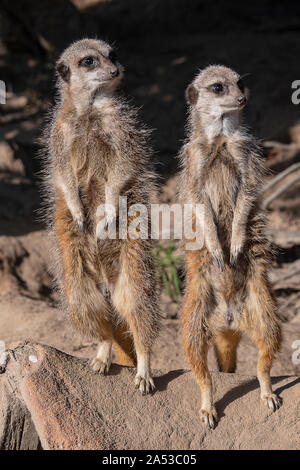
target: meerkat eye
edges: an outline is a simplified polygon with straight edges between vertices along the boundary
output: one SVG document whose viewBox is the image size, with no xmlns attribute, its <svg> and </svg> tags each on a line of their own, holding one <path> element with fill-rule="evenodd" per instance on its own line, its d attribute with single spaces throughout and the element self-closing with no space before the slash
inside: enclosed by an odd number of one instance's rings
<svg viewBox="0 0 300 470">
<path fill-rule="evenodd" d="M 245 88 L 244 84 L 242 80 L 243 79 L 239 79 L 237 83 L 237 85 L 240 91 L 243 92 L 244 92 Z"/>
<path fill-rule="evenodd" d="M 80 60 L 79 64 L 80 66 L 89 67 L 95 66 L 97 64 L 97 60 L 94 58 L 90 56 L 89 56 Z"/>
<path fill-rule="evenodd" d="M 220 94 L 224 92 L 224 86 L 220 83 L 216 83 L 211 86 L 211 90 L 216 94 Z"/>
<path fill-rule="evenodd" d="M 117 56 L 115 52 L 115 51 L 112 50 L 112 52 L 111 50 L 108 56 L 109 60 L 114 64 L 115 64 L 117 60 Z"/>
</svg>

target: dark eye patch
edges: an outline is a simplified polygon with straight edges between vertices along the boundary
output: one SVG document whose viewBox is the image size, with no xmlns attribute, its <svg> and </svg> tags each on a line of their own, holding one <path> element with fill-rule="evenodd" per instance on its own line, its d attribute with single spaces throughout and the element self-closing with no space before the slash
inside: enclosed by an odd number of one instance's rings
<svg viewBox="0 0 300 470">
<path fill-rule="evenodd" d="M 221 83 L 216 83 L 212 85 L 209 88 L 210 90 L 216 94 L 221 94 L 225 92 L 225 88 L 223 84 Z"/>
<path fill-rule="evenodd" d="M 244 84 L 242 80 L 243 79 L 239 79 L 237 82 L 237 85 L 240 91 L 243 92 L 244 92 L 245 88 Z"/>
<path fill-rule="evenodd" d="M 111 50 L 108 56 L 109 60 L 114 64 L 115 64 L 117 60 L 117 56 L 116 52 L 112 50 L 112 52 Z"/>
<path fill-rule="evenodd" d="M 86 56 L 88 57 L 85 57 L 79 61 L 79 66 L 88 67 L 93 67 L 97 65 L 98 64 L 98 60 L 91 56 Z"/>
</svg>

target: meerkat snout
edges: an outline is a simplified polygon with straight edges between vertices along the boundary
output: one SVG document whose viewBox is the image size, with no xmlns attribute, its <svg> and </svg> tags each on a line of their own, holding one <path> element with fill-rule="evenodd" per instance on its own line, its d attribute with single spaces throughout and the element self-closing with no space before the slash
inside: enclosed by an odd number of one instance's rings
<svg viewBox="0 0 300 470">
<path fill-rule="evenodd" d="M 111 77 L 113 78 L 118 76 L 119 74 L 120 73 L 118 68 L 116 66 L 114 69 L 110 69 L 110 71 L 109 72 Z"/>
<path fill-rule="evenodd" d="M 240 107 L 243 106 L 245 106 L 247 103 L 247 98 L 244 96 L 239 96 L 237 100 Z"/>
</svg>

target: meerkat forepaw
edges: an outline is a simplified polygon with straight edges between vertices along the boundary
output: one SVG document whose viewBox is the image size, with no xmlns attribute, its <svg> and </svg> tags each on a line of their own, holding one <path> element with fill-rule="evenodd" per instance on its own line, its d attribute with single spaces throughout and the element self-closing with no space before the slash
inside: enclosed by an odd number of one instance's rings
<svg viewBox="0 0 300 470">
<path fill-rule="evenodd" d="M 105 228 L 106 232 L 108 230 L 116 224 L 116 211 L 114 206 L 113 206 L 108 209 L 107 210 L 105 217 Z"/>
<path fill-rule="evenodd" d="M 153 379 L 149 376 L 148 377 L 144 377 L 138 374 L 137 374 L 135 378 L 135 387 L 140 390 L 141 394 L 144 395 L 151 393 L 153 390 L 154 392 L 155 387 Z"/>
<path fill-rule="evenodd" d="M 109 371 L 111 364 L 111 359 L 109 358 L 108 357 L 105 361 L 97 357 L 95 357 L 91 362 L 90 364 L 93 371 L 93 372 L 98 373 L 101 375 L 106 375 L 110 372 Z"/>
<path fill-rule="evenodd" d="M 282 404 L 282 399 L 275 394 L 273 393 L 269 393 L 271 394 L 266 394 L 261 396 L 262 399 L 266 406 L 274 412 L 280 408 Z"/>
<path fill-rule="evenodd" d="M 78 214 L 74 215 L 73 214 L 73 218 L 80 232 L 84 232 L 84 216 L 79 212 Z"/>
<path fill-rule="evenodd" d="M 205 426 L 210 427 L 208 428 L 213 429 L 216 427 L 218 420 L 218 416 L 215 407 L 213 407 L 209 410 L 203 409 L 200 410 L 200 417 Z"/>
<path fill-rule="evenodd" d="M 106 223 L 107 227 L 114 224 L 116 220 L 116 214 L 114 213 L 109 213 L 106 217 Z"/>
<path fill-rule="evenodd" d="M 223 272 L 225 269 L 224 257 L 223 256 L 222 250 L 216 250 L 213 254 L 213 256 L 217 264 L 219 269 Z"/>
<path fill-rule="evenodd" d="M 236 246 L 232 246 L 230 252 L 230 265 L 231 267 L 235 267 L 236 266 L 239 255 L 240 254 L 242 250 L 242 246 L 240 245 L 238 246 L 234 245 Z"/>
<path fill-rule="evenodd" d="M 231 267 L 235 267 L 237 263 L 239 255 L 241 254 L 243 249 L 244 243 L 244 236 L 242 232 L 237 236 L 233 236 L 233 238 L 231 242 L 230 253 L 230 265 Z"/>
</svg>

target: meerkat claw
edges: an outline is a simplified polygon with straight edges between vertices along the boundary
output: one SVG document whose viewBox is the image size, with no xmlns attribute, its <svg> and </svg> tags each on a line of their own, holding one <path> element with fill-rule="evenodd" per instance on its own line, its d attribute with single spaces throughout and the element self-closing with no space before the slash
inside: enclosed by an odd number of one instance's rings
<svg viewBox="0 0 300 470">
<path fill-rule="evenodd" d="M 211 429 L 215 429 L 218 419 L 217 413 L 214 407 L 209 411 L 202 409 L 200 411 L 200 416 L 201 420 L 205 425 Z"/>
<path fill-rule="evenodd" d="M 230 263 L 229 263 L 231 268 L 234 268 L 236 266 L 237 262 L 237 256 L 235 255 L 231 255 L 230 258 Z"/>
<path fill-rule="evenodd" d="M 262 399 L 266 406 L 274 412 L 280 408 L 282 404 L 282 399 L 275 394 L 273 393 L 271 394 L 270 394 L 262 396 Z"/>
<path fill-rule="evenodd" d="M 242 244 L 238 244 L 238 245 L 231 246 L 230 253 L 230 267 L 235 267 L 237 264 L 238 259 L 240 254 L 242 250 Z"/>
<path fill-rule="evenodd" d="M 219 268 L 223 273 L 225 269 L 225 265 L 223 257 L 219 255 L 214 255 L 214 258 Z"/>
<path fill-rule="evenodd" d="M 81 222 L 78 222 L 78 227 L 80 232 L 84 232 L 84 226 L 83 222 L 79 223 Z"/>
<path fill-rule="evenodd" d="M 139 375 L 137 375 L 135 379 L 135 387 L 140 390 L 141 394 L 144 395 L 148 394 L 154 391 L 155 387 L 154 383 L 152 378 L 150 376 L 147 380 L 146 378 Z"/>
<path fill-rule="evenodd" d="M 82 212 L 78 210 L 76 212 L 72 213 L 73 217 L 73 219 L 76 225 L 80 232 L 83 232 L 84 230 L 84 217 L 83 212 Z"/>
</svg>

